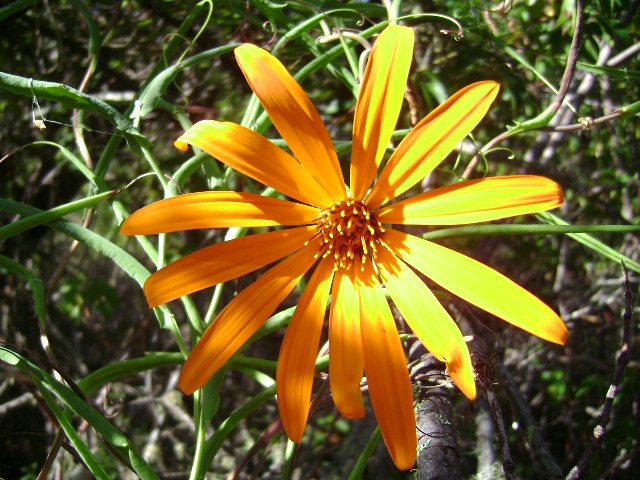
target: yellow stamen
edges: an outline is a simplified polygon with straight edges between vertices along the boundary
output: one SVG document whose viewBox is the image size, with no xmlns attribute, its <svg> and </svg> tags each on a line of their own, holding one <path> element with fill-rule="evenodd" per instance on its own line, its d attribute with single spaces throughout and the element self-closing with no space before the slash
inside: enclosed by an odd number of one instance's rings
<svg viewBox="0 0 640 480">
<path fill-rule="evenodd" d="M 352 199 L 337 202 L 329 208 L 322 211 L 316 222 L 318 226 L 318 233 L 322 236 L 325 246 L 323 258 L 332 252 L 334 260 L 335 268 L 341 268 L 350 269 L 356 258 L 362 264 L 366 263 L 367 257 L 371 255 L 375 258 L 376 246 L 384 229 L 377 219 L 362 202 Z"/>
</svg>

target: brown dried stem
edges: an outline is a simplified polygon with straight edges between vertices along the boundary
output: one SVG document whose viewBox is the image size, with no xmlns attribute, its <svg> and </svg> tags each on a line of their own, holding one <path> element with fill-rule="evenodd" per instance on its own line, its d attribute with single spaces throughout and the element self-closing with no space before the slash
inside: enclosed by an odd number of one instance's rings
<svg viewBox="0 0 640 480">
<path fill-rule="evenodd" d="M 624 281 L 624 288 L 625 308 L 622 317 L 623 321 L 622 344 L 619 354 L 618 354 L 612 382 L 606 395 L 597 424 L 594 429 L 591 439 L 583 455 L 577 464 L 569 473 L 566 478 L 568 480 L 577 480 L 584 477 L 589 463 L 593 454 L 596 450 L 600 443 L 602 438 L 606 432 L 606 428 L 611 418 L 612 409 L 615 397 L 620 387 L 629 358 L 631 343 L 631 319 L 633 311 L 633 296 L 631 290 L 627 268 L 622 262 Z"/>
</svg>

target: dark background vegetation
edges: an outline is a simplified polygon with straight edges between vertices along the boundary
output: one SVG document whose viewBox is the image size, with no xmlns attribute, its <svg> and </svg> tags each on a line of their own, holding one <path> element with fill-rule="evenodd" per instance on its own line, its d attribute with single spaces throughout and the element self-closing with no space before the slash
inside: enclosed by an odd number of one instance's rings
<svg viewBox="0 0 640 480">
<path fill-rule="evenodd" d="M 503 370 L 508 370 L 546 445 L 565 475 L 584 453 L 613 376 L 617 354 L 621 346 L 624 287 L 621 266 L 566 237 L 524 235 L 451 240 L 446 243 L 497 269 L 539 296 L 560 313 L 572 334 L 565 348 L 548 344 L 456 300 L 445 303 L 467 333 L 481 339 L 493 388 L 499 400 L 517 477 L 542 478 L 541 460 L 531 446 L 530 432 L 517 413 L 517 398 L 510 394 Z M 460 87 L 477 80 L 494 79 L 502 84 L 501 95 L 473 137 L 479 147 L 514 124 L 537 116 L 555 97 L 534 72 L 507 53 L 511 47 L 557 87 L 562 78 L 573 33 L 573 1 L 494 2 L 457 0 L 449 2 L 402 2 L 401 13 L 439 12 L 456 17 L 466 27 L 463 39 L 439 33 L 453 25 L 442 20 L 407 20 L 418 32 L 411 82 L 411 104 L 422 116 Z M 0 253 L 26 266 L 46 284 L 47 335 L 59 370 L 74 381 L 103 366 L 152 351 L 178 351 L 172 336 L 160 328 L 136 283 L 108 260 L 83 245 L 71 252 L 71 240 L 43 225 L 1 242 Z M 562 184 L 568 201 L 557 214 L 572 224 L 639 224 L 639 124 L 637 116 L 559 135 L 537 131 L 509 138 L 475 167 L 470 176 L 528 173 L 546 175 Z M 72 111 L 54 102 L 39 101 L 48 128 L 42 132 L 32 124 L 32 113 L 40 115 L 31 98 L 0 92 L 0 196 L 46 210 L 92 193 L 85 180 L 56 149 L 46 145 L 26 146 L 39 139 L 55 142 L 81 155 L 72 127 Z M 188 1 L 105 1 L 85 3 L 101 34 L 96 66 L 83 90 L 124 112 L 162 57 L 166 45 L 196 3 Z M 108 385 L 90 396 L 88 401 L 133 439 L 162 478 L 188 478 L 194 439 L 191 401 L 176 389 L 178 367 L 155 370 Z M 568 97 L 580 117 L 599 117 L 639 100 L 640 57 L 637 51 L 615 58 L 640 42 L 638 1 L 598 0 L 587 4 L 579 60 Z M 0 21 L 0 69 L 11 74 L 80 87 L 91 63 L 88 26 L 75 1 L 33 1 Z M 42 466 L 57 426 L 28 377 L 4 364 L 0 373 L 0 478 L 34 478 Z M 216 0 L 213 18 L 189 54 L 231 43 L 252 42 L 268 48 L 293 26 L 315 14 L 344 4 L 328 1 L 292 1 L 275 8 L 278 2 Z M 231 53 L 182 72 L 162 98 L 195 121 L 205 117 L 240 122 L 250 92 Z M 346 478 L 375 425 L 371 413 L 366 420 L 346 421 L 328 403 L 313 414 L 294 465 L 293 478 Z M 631 479 L 640 467 L 640 383 L 638 353 L 633 349 L 601 446 L 594 452 L 586 478 Z M 286 438 L 280 433 L 261 443 L 278 415 L 275 399 L 243 421 L 211 466 L 212 478 L 280 478 Z M 502 478 L 502 454 L 495 432 L 483 441 L 481 431 L 493 429 L 486 400 L 470 403 L 455 389 L 451 396 L 462 478 Z M 21 277 L 4 272 L 0 277 L 0 340 L 6 345 L 49 370 L 53 367 L 42 349 L 32 293 Z M 303 83 L 336 140 L 349 140 L 354 99 L 347 85 L 321 70 Z M 183 128 L 168 107 L 155 109 L 141 122 L 140 130 L 153 144 L 152 150 L 163 171 L 170 175 L 186 157 L 171 144 Z M 231 371 L 226 377 L 221 407 L 211 428 L 262 388 L 242 373 Z M 110 189 L 122 188 L 150 167 L 122 143 L 104 179 Z M 88 152 L 84 159 L 94 165 L 115 130 L 96 114 L 81 115 Z M 133 240 L 117 239 L 118 224 L 107 204 L 99 205 L 89 228 L 121 245 L 153 268 Z M 187 232 L 168 236 L 168 258 L 174 258 L 221 239 L 225 232 Z M 143 178 L 118 197 L 131 211 L 162 197 L 162 192 L 150 178 Z M 598 234 L 608 246 L 638 262 L 640 239 L 636 233 Z M 464 152 L 457 163 L 454 154 L 428 182 L 447 184 L 461 177 L 472 155 Z M 371 479 L 411 477 L 396 472 L 380 445 L 364 475 Z M 314 58 L 303 42 L 293 39 L 279 57 L 294 72 Z M 336 21 L 351 28 L 365 28 L 384 18 L 385 9 L 372 3 L 363 15 L 344 15 Z M 50 478 L 89 478 L 81 463 L 65 451 Z M 253 344 L 247 355 L 275 360 L 283 331 Z M 105 452 L 98 455 L 114 478 L 128 478 L 124 468 Z M 209 188 L 206 169 L 189 179 L 187 192 Z M 85 424 L 87 443 L 100 453 L 103 445 Z M 204 12 L 186 34 L 183 49 L 204 21 Z M 250 279 L 246 278 L 226 290 L 227 300 Z M 211 293 L 193 296 L 203 311 Z M 0 212 L 2 225 L 17 220 L 15 214 Z M 631 291 L 637 294 L 638 273 L 630 271 Z M 637 340 L 637 317 L 632 316 L 632 346 Z M 232 174 L 227 180 L 230 186 L 241 186 L 241 179 Z M 561 124 L 576 124 L 579 117 L 569 114 Z M 406 113 L 397 128 L 409 128 L 410 120 Z M 592 73 L 583 65 L 600 65 Z M 178 311 L 178 323 L 189 331 Z M 69 218 L 81 224 L 80 214 Z"/>
</svg>

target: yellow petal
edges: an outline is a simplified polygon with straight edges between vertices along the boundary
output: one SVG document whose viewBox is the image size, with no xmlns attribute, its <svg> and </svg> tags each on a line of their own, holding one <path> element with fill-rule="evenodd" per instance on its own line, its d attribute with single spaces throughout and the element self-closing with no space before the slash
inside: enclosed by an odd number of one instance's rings
<svg viewBox="0 0 640 480">
<path fill-rule="evenodd" d="M 380 285 L 377 281 L 371 285 L 359 285 L 362 328 L 362 340 L 369 394 L 385 442 L 395 464 L 401 470 L 408 470 L 415 465 L 417 445 L 412 389 L 403 348 L 399 338 L 397 329 L 383 291 Z M 366 269 L 372 270 L 369 262 Z"/>
<path fill-rule="evenodd" d="M 376 261 L 382 278 L 395 304 L 409 326 L 423 344 L 437 359 L 446 363 L 449 373 L 454 381 L 465 395 L 472 400 L 476 397 L 476 388 L 469 350 L 457 325 L 423 281 L 408 266 L 385 249 L 378 249 Z"/>
<path fill-rule="evenodd" d="M 258 133 L 233 123 L 206 120 L 197 123 L 187 130 L 175 143 L 178 148 L 186 149 L 188 143 L 206 152 L 232 168 L 291 197 L 308 204 L 323 208 L 332 204 L 335 198 L 301 165 L 293 157 Z"/>
<path fill-rule="evenodd" d="M 288 328 L 281 347 L 276 375 L 276 385 L 279 410 L 283 425 L 288 436 L 292 441 L 299 443 L 302 439 L 308 416 L 315 369 L 315 364 L 333 273 L 333 258 L 322 260 L 305 288 Z"/>
<path fill-rule="evenodd" d="M 384 240 L 398 256 L 429 278 L 454 294 L 520 328 L 548 341 L 564 345 L 569 335 L 565 325 L 555 312 L 529 292 L 493 269 L 466 256 L 431 242 L 389 228 L 385 230 Z"/>
<path fill-rule="evenodd" d="M 358 293 L 354 284 L 353 271 L 357 266 L 353 265 L 351 270 L 348 274 L 341 268 L 336 272 L 333 285 L 329 328 L 330 362 L 329 367 L 330 381 L 334 402 L 339 411 L 347 418 L 359 418 L 365 415 L 360 384 L 363 376 L 364 366 L 360 326 L 360 310 Z"/>
<path fill-rule="evenodd" d="M 392 24 L 380 34 L 373 47 L 364 76 L 355 111 L 353 131 L 353 142 L 351 172 L 351 187 L 354 198 L 363 199 L 372 182 L 395 128 L 401 107 L 412 57 L 414 37 L 413 29 Z"/>
<path fill-rule="evenodd" d="M 374 210 L 401 194 L 421 180 L 446 158 L 458 143 L 464 139 L 483 118 L 497 95 L 499 88 L 498 84 L 492 81 L 485 81 L 472 84 L 458 91 L 416 125 L 400 144 L 384 168 L 367 201 L 369 208 Z"/>
<path fill-rule="evenodd" d="M 180 297 L 238 277 L 286 256 L 299 249 L 315 235 L 316 227 L 301 227 L 247 236 L 213 245 L 197 251 L 157 271 L 148 278 L 144 286 L 144 291 L 150 307 L 158 306 Z"/>
<path fill-rule="evenodd" d="M 124 221 L 120 233 L 124 235 L 146 235 L 194 229 L 211 228 L 222 228 L 238 226 L 249 226 L 253 227 L 281 225 L 300 225 L 312 223 L 318 216 L 319 210 L 311 206 L 255 194 L 242 192 L 208 191 L 181 195 L 156 202 L 135 212 Z"/>
<path fill-rule="evenodd" d="M 319 114 L 304 91 L 279 60 L 264 50 L 251 44 L 244 44 L 235 50 L 236 58 L 250 86 L 257 96 L 277 129 L 299 161 L 326 190 L 333 199 L 342 199 L 345 195 L 345 185 L 333 144 Z"/>
<path fill-rule="evenodd" d="M 382 223 L 423 225 L 456 225 L 482 222 L 549 210 L 560 206 L 564 199 L 561 187 L 553 181 L 544 177 L 528 175 L 518 175 L 514 176 L 493 177 L 467 181 L 439 188 L 382 208 L 375 215 Z"/>
<path fill-rule="evenodd" d="M 316 240 L 270 269 L 233 299 L 208 328 L 190 354 L 181 372 L 179 386 L 184 393 L 189 394 L 202 387 L 209 379 L 258 329 L 269 317 L 283 300 L 288 296 L 299 280 L 313 264 L 319 247 L 317 240 Z"/>
</svg>

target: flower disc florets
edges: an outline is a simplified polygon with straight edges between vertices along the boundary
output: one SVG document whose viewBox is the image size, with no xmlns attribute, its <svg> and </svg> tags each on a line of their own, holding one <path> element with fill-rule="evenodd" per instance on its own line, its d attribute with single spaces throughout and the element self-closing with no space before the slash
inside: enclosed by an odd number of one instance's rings
<svg viewBox="0 0 640 480">
<path fill-rule="evenodd" d="M 349 199 L 336 202 L 329 208 L 322 211 L 317 220 L 319 232 L 323 239 L 325 247 L 322 252 L 323 258 L 331 255 L 334 259 L 336 269 L 340 267 L 348 270 L 352 266 L 354 259 L 358 258 L 363 265 L 370 254 L 374 259 L 379 241 L 384 229 L 373 213 L 361 201 Z"/>
</svg>

